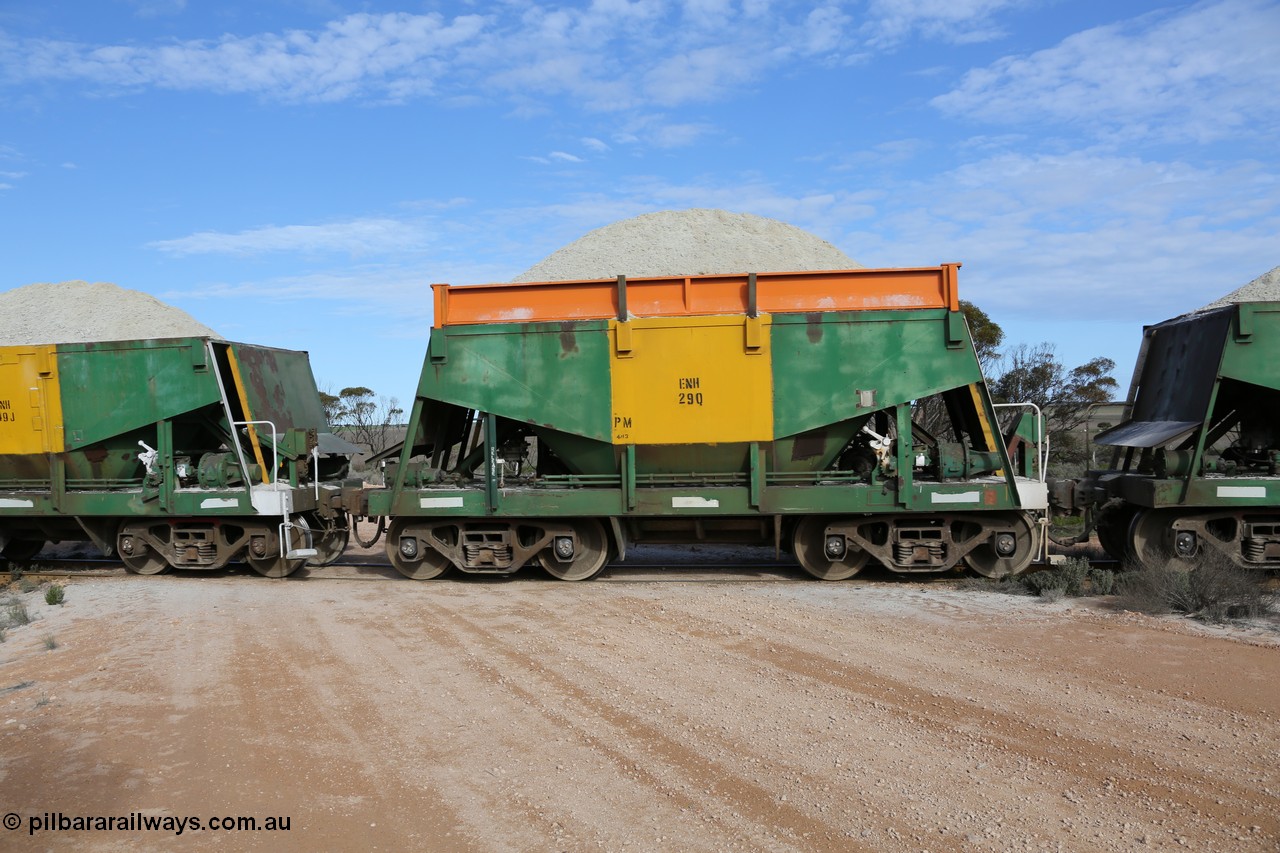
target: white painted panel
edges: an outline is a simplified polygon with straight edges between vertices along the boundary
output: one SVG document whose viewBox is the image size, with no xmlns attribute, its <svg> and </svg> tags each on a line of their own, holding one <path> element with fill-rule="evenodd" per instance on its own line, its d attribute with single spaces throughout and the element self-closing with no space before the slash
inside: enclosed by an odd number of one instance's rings
<svg viewBox="0 0 1280 853">
<path fill-rule="evenodd" d="M 25 499 L 0 498 L 0 508 L 34 508 L 33 501 Z"/>
<path fill-rule="evenodd" d="M 460 508 L 464 506 L 464 498 L 460 496 L 456 497 L 440 497 L 434 498 L 424 497 L 420 498 L 420 508 L 427 509 L 452 508 Z"/>
<path fill-rule="evenodd" d="M 972 491 L 968 492 L 950 494 L 936 493 L 931 494 L 931 503 L 938 504 L 978 503 L 981 498 L 981 493 L 977 491 Z"/>
<path fill-rule="evenodd" d="M 202 500 L 200 505 L 202 509 L 235 508 L 239 506 L 239 501 L 235 499 L 221 498 L 211 498 Z"/>
<path fill-rule="evenodd" d="M 1021 507 L 1025 510 L 1044 510 L 1048 508 L 1048 487 L 1046 483 L 1033 480 L 1018 479 L 1016 483 Z"/>
<path fill-rule="evenodd" d="M 1267 494 L 1267 490 L 1265 486 L 1217 486 L 1217 496 L 1231 498 L 1266 498 Z"/>
<path fill-rule="evenodd" d="M 686 497 L 672 497 L 672 508 L 718 508 L 720 504 L 718 499 L 709 499 L 697 496 L 690 496 Z"/>
<path fill-rule="evenodd" d="M 286 484 L 267 484 L 252 487 L 252 502 L 255 512 L 260 515 L 275 516 L 283 516 L 292 512 L 292 491 Z"/>
</svg>

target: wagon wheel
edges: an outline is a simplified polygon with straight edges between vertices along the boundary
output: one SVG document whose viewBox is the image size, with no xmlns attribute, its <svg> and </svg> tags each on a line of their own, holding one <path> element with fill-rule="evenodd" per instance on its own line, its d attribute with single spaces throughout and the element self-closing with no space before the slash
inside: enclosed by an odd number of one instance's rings
<svg viewBox="0 0 1280 853">
<path fill-rule="evenodd" d="M 117 554 L 129 572 L 141 575 L 153 575 L 163 573 L 171 567 L 166 558 L 150 546 L 145 538 L 146 528 L 140 525 L 125 524 L 121 526 L 117 539 Z"/>
<path fill-rule="evenodd" d="M 323 567 L 333 564 L 342 556 L 348 544 L 350 535 L 349 518 L 345 513 L 339 512 L 333 517 L 327 520 L 315 513 L 305 513 L 303 517 L 311 529 L 312 545 L 318 552 L 317 556 L 308 559 L 306 565 L 310 567 Z"/>
<path fill-rule="evenodd" d="M 1158 568 L 1165 565 L 1179 565 L 1190 569 L 1194 562 L 1177 557 L 1174 546 L 1175 538 L 1173 523 L 1178 519 L 1178 512 L 1174 510 L 1145 509 L 1137 512 L 1130 523 L 1128 531 L 1129 555 L 1138 568 Z"/>
<path fill-rule="evenodd" d="M 539 553 L 538 560 L 542 567 L 555 578 L 566 581 L 580 581 L 592 578 L 605 566 L 609 557 L 609 541 L 603 526 L 596 519 L 583 519 L 574 524 L 575 541 L 563 536 L 554 536 L 551 547 Z M 562 547 L 572 547 L 572 556 L 566 560 L 557 559 L 555 550 Z"/>
<path fill-rule="evenodd" d="M 1123 562 L 1132 556 L 1128 549 L 1129 528 L 1138 509 L 1128 503 L 1118 503 L 1102 508 L 1095 523 L 1095 529 L 1100 545 L 1112 558 Z"/>
<path fill-rule="evenodd" d="M 970 551 L 964 558 L 966 564 L 977 573 L 986 577 L 996 579 L 1021 573 L 1033 560 L 1039 546 L 1039 534 L 1032 522 L 1025 516 L 1017 515 L 1012 526 L 1013 541 L 1010 548 L 1003 548 L 1001 538 L 1007 531 L 997 532 L 992 538 Z"/>
<path fill-rule="evenodd" d="M 805 518 L 796 526 L 792 540 L 792 549 L 798 563 L 810 575 L 821 580 L 836 581 L 853 577 L 867 564 L 870 555 L 864 550 L 850 544 L 845 537 L 834 535 L 828 539 L 826 533 L 827 519 L 811 516 Z"/>
<path fill-rule="evenodd" d="M 409 521 L 402 519 L 395 519 L 388 527 L 384 546 L 387 557 L 394 568 L 407 578 L 418 580 L 428 580 L 439 576 L 452 566 L 450 559 L 432 547 L 417 532 L 410 529 Z M 412 549 L 412 553 L 406 552 L 406 548 Z"/>
<path fill-rule="evenodd" d="M 253 553 L 252 545 L 245 555 L 246 561 L 259 575 L 270 578 L 283 578 L 289 576 L 303 566 L 309 559 L 304 557 L 292 559 L 280 555 L 280 541 L 276 531 L 272 530 L 266 538 L 266 553 L 260 556 Z M 309 547 L 310 532 L 304 519 L 299 518 L 289 530 L 289 543 L 286 549 L 286 553 L 291 550 Z"/>
<path fill-rule="evenodd" d="M 42 550 L 46 543 L 44 539 L 15 539 L 6 544 L 0 552 L 0 556 L 12 562 L 28 562 Z"/>
</svg>

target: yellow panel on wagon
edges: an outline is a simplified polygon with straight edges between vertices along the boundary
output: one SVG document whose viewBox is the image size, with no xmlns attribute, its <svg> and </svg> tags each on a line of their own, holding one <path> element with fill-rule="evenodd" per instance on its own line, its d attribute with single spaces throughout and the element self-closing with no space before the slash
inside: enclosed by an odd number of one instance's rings
<svg viewBox="0 0 1280 853">
<path fill-rule="evenodd" d="M 769 339 L 770 317 L 716 316 L 637 318 L 624 322 L 610 321 L 611 352 L 612 438 L 613 444 L 680 444 L 767 441 L 773 438 L 772 381 Z"/>
<path fill-rule="evenodd" d="M 56 349 L 54 345 L 0 347 L 0 454 L 38 454 L 64 451 L 64 437 Z"/>
</svg>

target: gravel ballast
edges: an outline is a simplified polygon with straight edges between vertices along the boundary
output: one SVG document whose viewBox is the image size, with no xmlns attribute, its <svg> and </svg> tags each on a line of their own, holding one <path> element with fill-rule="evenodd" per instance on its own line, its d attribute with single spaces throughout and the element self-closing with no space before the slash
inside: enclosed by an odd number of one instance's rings
<svg viewBox="0 0 1280 853">
<path fill-rule="evenodd" d="M 1234 291 L 1203 307 L 1198 311 L 1206 311 L 1238 303 L 1249 302 L 1280 301 L 1280 265 Z"/>
<path fill-rule="evenodd" d="M 197 321 L 185 311 L 166 304 L 147 294 L 108 283 L 91 283 L 77 280 L 58 283 L 37 283 L 0 293 L 0 345 L 24 345 L 183 337 L 221 337 L 215 331 Z"/>
<path fill-rule="evenodd" d="M 860 264 L 825 240 L 792 225 L 769 218 L 715 209 L 691 209 L 655 212 L 616 222 L 595 230 L 554 253 L 513 280 L 517 282 L 599 279 L 623 275 L 638 277 L 860 268 Z"/>
</svg>

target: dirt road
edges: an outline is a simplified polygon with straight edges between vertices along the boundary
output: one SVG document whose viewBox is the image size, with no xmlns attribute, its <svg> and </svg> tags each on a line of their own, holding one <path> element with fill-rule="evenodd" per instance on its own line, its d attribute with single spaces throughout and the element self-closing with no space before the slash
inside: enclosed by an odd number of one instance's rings
<svg viewBox="0 0 1280 853">
<path fill-rule="evenodd" d="M 61 608 L 24 596 L 37 619 L 0 643 L 0 810 L 18 816 L 19 830 L 0 830 L 4 849 L 695 850 L 1276 850 L 1279 845 L 1280 650 L 1273 635 L 1254 640 L 1213 636 L 1172 621 L 918 583 L 671 582 L 357 581 L 164 576 L 73 582 Z M 198 817 L 202 829 L 62 831 L 27 834 L 33 819 L 54 825 L 62 817 Z M 288 832 L 211 830 L 209 817 L 288 818 Z"/>
</svg>

